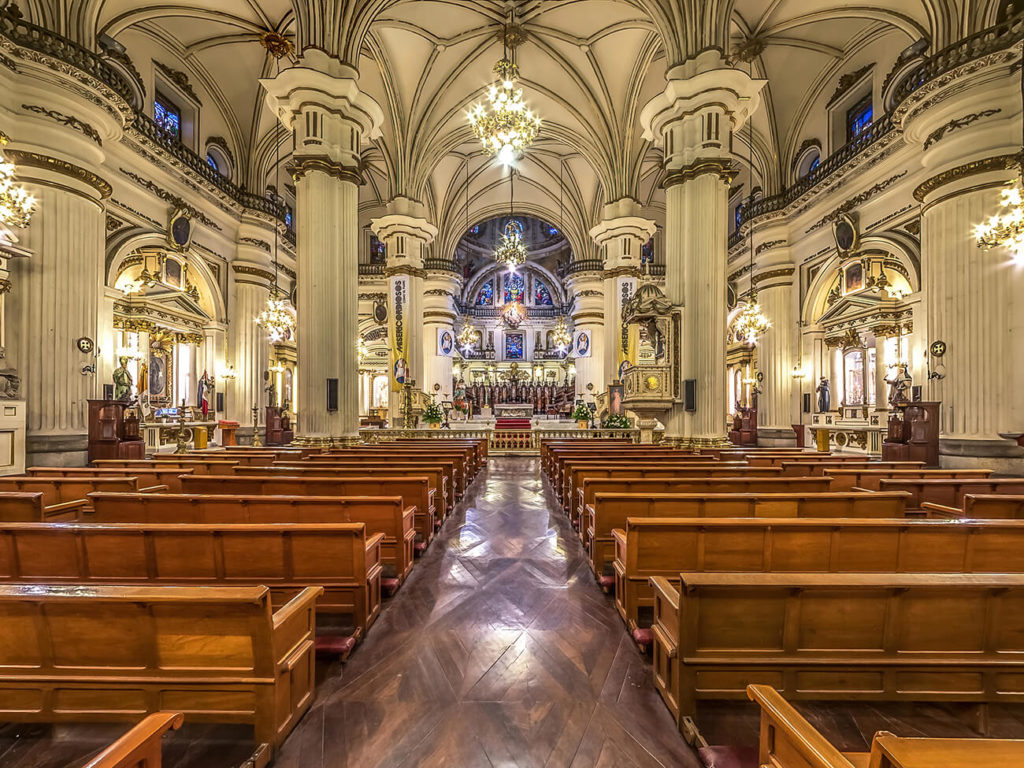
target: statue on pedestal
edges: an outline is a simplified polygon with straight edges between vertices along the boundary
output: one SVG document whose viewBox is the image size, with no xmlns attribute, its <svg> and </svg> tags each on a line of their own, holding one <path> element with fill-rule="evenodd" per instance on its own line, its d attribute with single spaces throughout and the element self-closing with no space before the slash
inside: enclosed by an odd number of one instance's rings
<svg viewBox="0 0 1024 768">
<path fill-rule="evenodd" d="M 907 365 L 902 363 L 896 366 L 896 371 L 892 379 L 885 379 L 890 386 L 888 401 L 891 408 L 895 408 L 907 405 L 910 401 L 908 394 L 912 384 L 912 379 L 907 371 Z"/>
<path fill-rule="evenodd" d="M 819 413 L 825 413 L 830 411 L 831 401 L 831 397 L 829 381 L 826 377 L 822 376 L 819 384 L 816 390 L 818 397 L 817 404 Z"/>
<path fill-rule="evenodd" d="M 115 369 L 112 376 L 114 385 L 114 400 L 119 401 L 129 401 L 131 394 L 131 390 L 133 382 L 133 377 L 127 367 L 128 357 L 123 356 L 119 358 L 119 367 Z"/>
</svg>

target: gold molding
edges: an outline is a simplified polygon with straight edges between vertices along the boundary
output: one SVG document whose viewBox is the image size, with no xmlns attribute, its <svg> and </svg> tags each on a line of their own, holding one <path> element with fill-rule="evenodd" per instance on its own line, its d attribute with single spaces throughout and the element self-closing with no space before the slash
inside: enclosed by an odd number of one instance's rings
<svg viewBox="0 0 1024 768">
<path fill-rule="evenodd" d="M 313 172 L 320 172 L 343 181 L 347 181 L 358 186 L 364 183 L 358 167 L 345 166 L 332 160 L 326 156 L 308 156 L 296 158 L 288 169 L 294 181 L 298 182 L 306 175 Z"/>
<path fill-rule="evenodd" d="M 17 166 L 43 169 L 48 170 L 84 183 L 94 188 L 103 200 L 110 197 L 113 191 L 112 187 L 106 180 L 89 170 L 60 159 L 28 151 L 7 149 L 6 152 L 7 158 Z"/>
<path fill-rule="evenodd" d="M 232 264 L 232 269 L 236 274 L 247 275 L 264 278 L 268 281 L 273 281 L 274 274 L 267 270 L 247 265 Z"/>
<path fill-rule="evenodd" d="M 668 172 L 661 186 L 666 189 L 686 182 L 706 174 L 716 175 L 722 182 L 731 183 L 740 172 L 732 167 L 731 161 L 725 158 L 709 158 L 698 160 L 686 167 Z"/>
<path fill-rule="evenodd" d="M 919 202 L 923 202 L 928 194 L 948 184 L 977 175 L 996 171 L 1009 170 L 1020 166 L 1022 162 L 1022 154 L 1004 154 L 975 161 L 951 168 L 930 178 L 918 186 L 914 191 L 913 196 Z"/>
<path fill-rule="evenodd" d="M 792 276 L 795 272 L 795 267 L 787 267 L 768 271 L 757 274 L 751 277 L 751 285 L 757 285 L 765 281 L 778 277 L 787 277 Z"/>
<path fill-rule="evenodd" d="M 419 268 L 406 265 L 385 268 L 384 274 L 385 278 L 406 275 L 405 276 L 427 278 L 427 272 L 424 268 Z"/>
</svg>

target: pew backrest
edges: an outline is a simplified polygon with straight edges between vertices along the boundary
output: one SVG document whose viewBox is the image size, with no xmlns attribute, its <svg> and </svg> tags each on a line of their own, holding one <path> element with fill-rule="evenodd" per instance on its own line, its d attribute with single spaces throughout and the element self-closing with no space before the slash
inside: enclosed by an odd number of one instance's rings
<svg viewBox="0 0 1024 768">
<path fill-rule="evenodd" d="M 25 471 L 29 476 L 46 477 L 85 478 L 89 477 L 104 478 L 125 478 L 135 476 L 139 487 L 166 486 L 171 493 L 182 492 L 180 476 L 195 473 L 195 467 L 164 467 L 156 465 L 150 467 L 137 466 L 130 469 L 125 468 L 105 467 L 67 468 L 35 467 L 29 468 Z"/>
<path fill-rule="evenodd" d="M 162 738 L 167 731 L 179 729 L 184 720 L 183 713 L 162 711 L 147 716 L 130 730 L 86 764 L 83 768 L 162 768 Z"/>
<path fill-rule="evenodd" d="M 907 507 L 918 508 L 925 502 L 959 508 L 963 507 L 964 497 L 968 494 L 1004 495 L 1024 495 L 1024 478 L 952 479 L 910 478 L 892 479 L 880 479 L 878 488 L 882 491 L 903 491 L 912 495 Z"/>
<path fill-rule="evenodd" d="M 848 490 L 854 487 L 870 490 L 881 490 L 881 480 L 894 479 L 984 479 L 992 474 L 991 470 L 935 469 L 898 469 L 869 467 L 831 468 L 824 469 L 825 474 L 833 478 L 833 490 Z"/>
</svg>

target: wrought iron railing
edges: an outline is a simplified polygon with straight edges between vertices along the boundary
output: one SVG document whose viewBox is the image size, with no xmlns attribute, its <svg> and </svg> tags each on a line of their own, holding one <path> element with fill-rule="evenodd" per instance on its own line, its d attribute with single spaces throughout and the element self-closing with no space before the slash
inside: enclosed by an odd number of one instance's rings
<svg viewBox="0 0 1024 768">
<path fill-rule="evenodd" d="M 574 274 L 589 271 L 603 271 L 604 267 L 603 259 L 575 259 L 570 261 L 566 269 L 566 274 Z"/>
<path fill-rule="evenodd" d="M 451 272 L 457 274 L 461 274 L 461 270 L 457 263 L 454 259 L 436 258 L 429 258 L 424 260 L 424 267 L 426 270 L 445 271 Z"/>
<path fill-rule="evenodd" d="M 457 302 L 455 307 L 462 315 L 480 319 L 497 319 L 501 316 L 503 309 L 499 307 L 480 307 Z M 561 306 L 541 307 L 527 306 L 525 310 L 528 318 L 537 319 L 551 319 L 565 316 L 569 309 Z"/>
<path fill-rule="evenodd" d="M 646 266 L 648 274 L 653 277 L 664 277 L 666 273 L 666 268 L 665 264 L 647 264 Z"/>
</svg>

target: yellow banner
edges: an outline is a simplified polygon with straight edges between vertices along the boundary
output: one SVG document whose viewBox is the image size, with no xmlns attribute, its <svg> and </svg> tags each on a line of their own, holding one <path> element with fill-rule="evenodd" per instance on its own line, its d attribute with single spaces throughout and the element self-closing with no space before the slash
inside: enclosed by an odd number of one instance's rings
<svg viewBox="0 0 1024 768">
<path fill-rule="evenodd" d="M 407 318 L 409 306 L 409 284 L 407 275 L 400 275 L 391 278 L 390 291 L 391 310 L 389 314 L 389 331 L 391 350 L 391 385 L 393 391 L 400 391 L 407 382 L 410 374 Z"/>
<path fill-rule="evenodd" d="M 617 345 L 617 378 L 621 382 L 624 371 L 628 368 L 636 365 L 639 340 L 639 327 L 631 326 L 622 321 L 623 310 L 635 291 L 637 282 L 635 278 L 620 278 L 619 285 L 619 299 L 618 303 L 620 322 L 620 337 Z"/>
</svg>

